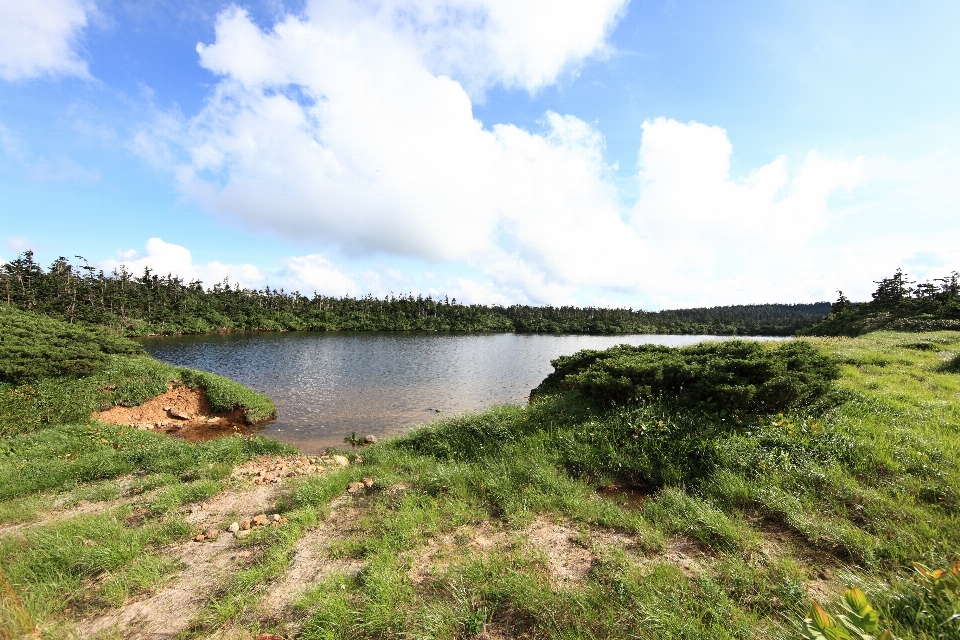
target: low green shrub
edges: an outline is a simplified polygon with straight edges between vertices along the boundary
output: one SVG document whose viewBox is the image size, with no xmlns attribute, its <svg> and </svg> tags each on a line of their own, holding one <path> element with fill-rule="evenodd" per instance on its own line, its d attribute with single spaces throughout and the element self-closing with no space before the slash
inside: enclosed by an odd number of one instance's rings
<svg viewBox="0 0 960 640">
<path fill-rule="evenodd" d="M 621 345 L 604 351 L 586 350 L 551 361 L 555 370 L 531 393 L 532 397 L 556 392 L 576 391 L 586 397 L 603 403 L 623 405 L 654 398 L 677 400 L 680 405 L 702 408 L 720 413 L 735 412 L 775 413 L 789 410 L 824 395 L 829 390 L 831 382 L 839 377 L 839 366 L 834 360 L 818 351 L 806 341 L 789 341 L 774 346 L 762 342 L 733 340 L 721 342 L 708 342 L 681 348 L 646 345 L 639 346 Z"/>
<path fill-rule="evenodd" d="M 56 320 L 49 317 L 19 310 L 10 306 L 0 305 L 0 382 L 18 384 L 53 377 L 77 377 L 89 374 L 107 365 L 109 354 L 139 354 L 144 352 L 137 343 L 104 330 L 94 330 Z"/>
</svg>

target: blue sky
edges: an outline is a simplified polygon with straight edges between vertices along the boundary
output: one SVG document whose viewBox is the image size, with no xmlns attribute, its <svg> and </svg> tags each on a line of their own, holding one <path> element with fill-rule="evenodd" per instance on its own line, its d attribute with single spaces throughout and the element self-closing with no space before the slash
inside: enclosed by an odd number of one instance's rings
<svg viewBox="0 0 960 640">
<path fill-rule="evenodd" d="M 900 266 L 919 279 L 960 270 L 960 40 L 960 4 L 953 2 L 763 2 L 442 0 L 187 2 L 168 0 L 47 0 L 39 4 L 0 0 L 0 260 L 31 248 L 45 265 L 60 255 L 81 255 L 103 269 L 147 267 L 213 283 L 220 280 L 330 294 L 432 293 L 474 302 L 663 307 L 834 299 L 838 289 L 865 299 L 876 281 Z"/>
</svg>

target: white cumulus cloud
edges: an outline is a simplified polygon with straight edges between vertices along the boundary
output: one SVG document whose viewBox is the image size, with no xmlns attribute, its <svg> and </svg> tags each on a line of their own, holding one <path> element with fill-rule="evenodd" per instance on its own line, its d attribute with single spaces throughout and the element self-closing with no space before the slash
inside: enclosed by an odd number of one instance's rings
<svg viewBox="0 0 960 640">
<path fill-rule="evenodd" d="M 124 267 L 135 276 L 140 276 L 147 267 L 156 275 L 163 277 L 169 274 L 179 277 L 187 282 L 199 279 L 207 289 L 223 281 L 228 278 L 231 285 L 235 283 L 244 288 L 257 288 L 263 285 L 265 279 L 259 268 L 251 264 L 226 264 L 216 261 L 200 264 L 194 263 L 191 251 L 183 246 L 165 242 L 159 238 L 150 238 L 146 243 L 144 251 L 131 250 L 119 253 L 118 259 L 110 259 L 100 262 L 97 266 L 107 272 Z"/>
<path fill-rule="evenodd" d="M 836 217 L 829 205 L 830 197 L 863 184 L 867 180 L 862 158 L 849 161 L 828 158 L 811 151 L 792 176 L 787 158 L 782 155 L 739 182 L 730 177 L 730 160 L 733 149 L 724 129 L 693 122 L 685 124 L 663 118 L 644 123 L 642 143 L 639 153 L 641 194 L 630 216 L 631 225 L 654 249 L 651 255 L 651 272 L 647 289 L 663 296 L 661 304 L 669 307 L 693 299 L 722 305 L 724 301 L 755 302 L 775 300 L 806 300 L 833 292 L 821 291 L 824 281 L 811 272 L 836 262 L 819 240 Z"/>
<path fill-rule="evenodd" d="M 744 179 L 731 177 L 732 143 L 721 127 L 658 118 L 643 125 L 639 155 L 639 200 L 625 208 L 614 179 L 619 169 L 605 162 L 605 140 L 596 124 L 548 110 L 535 132 L 507 123 L 479 123 L 472 107 L 492 85 L 537 92 L 588 59 L 607 53 L 606 37 L 625 7 L 622 0 L 589 3 L 476 0 L 350 2 L 350 0 L 310 1 L 302 15 L 285 17 L 266 30 L 255 24 L 241 8 L 230 8 L 218 17 L 214 42 L 197 45 L 201 65 L 220 76 L 202 109 L 190 118 L 164 112 L 138 135 L 135 145 L 148 160 L 172 170 L 182 194 L 220 215 L 323 248 L 324 255 L 462 265 L 472 275 L 447 281 L 467 299 L 562 304 L 576 301 L 584 290 L 595 298 L 636 299 L 653 306 L 820 299 L 832 293 L 821 274 L 839 268 L 836 257 L 820 249 L 823 232 L 837 221 L 830 200 L 866 182 L 863 159 L 842 160 L 812 151 L 800 162 L 779 156 Z M 381 290 L 389 279 L 347 275 L 327 258 L 314 254 L 285 260 L 282 276 L 302 289 L 342 295 L 367 287 Z"/>
<path fill-rule="evenodd" d="M 80 33 L 87 24 L 89 14 L 94 8 L 93 2 L 85 0 L 0 0 L 0 78 L 10 81 L 46 75 L 70 75 L 89 78 L 88 66 L 77 51 L 77 40 Z"/>
<path fill-rule="evenodd" d="M 169 145 L 145 130 L 137 140 L 144 154 L 158 162 L 173 161 L 181 190 L 208 208 L 299 239 L 309 238 L 354 254 L 386 253 L 436 261 L 515 262 L 538 275 L 519 279 L 599 284 L 611 266 L 622 268 L 626 287 L 643 246 L 621 220 L 617 192 L 608 179 L 611 169 L 603 163 L 603 137 L 590 123 L 548 111 L 537 134 L 503 123 L 487 128 L 474 118 L 468 86 L 499 84 L 535 89 L 554 80 L 566 68 L 605 50 L 604 37 L 624 4 L 621 0 L 595 3 L 534 3 L 521 10 L 511 3 L 466 1 L 437 3 L 313 3 L 302 18 L 289 16 L 265 32 L 236 7 L 219 15 L 215 43 L 198 46 L 202 65 L 223 76 L 202 111 L 172 132 L 168 115 L 163 123 Z M 439 66 L 459 79 L 440 74 Z"/>
</svg>

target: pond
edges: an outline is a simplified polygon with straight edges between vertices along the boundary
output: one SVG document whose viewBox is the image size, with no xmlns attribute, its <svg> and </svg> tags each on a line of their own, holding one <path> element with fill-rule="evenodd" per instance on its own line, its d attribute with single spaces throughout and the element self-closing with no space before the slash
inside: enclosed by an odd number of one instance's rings
<svg viewBox="0 0 960 640">
<path fill-rule="evenodd" d="M 354 433 L 359 437 L 371 434 L 379 437 L 400 433 L 415 425 L 469 411 L 478 411 L 500 404 L 525 404 L 530 391 L 554 370 L 549 360 L 584 349 L 604 349 L 621 343 L 678 346 L 719 338 L 714 336 L 642 335 L 590 336 L 579 335 L 489 334 L 397 332 L 285 332 L 189 336 L 145 339 L 141 341 L 151 356 L 175 365 L 200 369 L 227 376 L 271 397 L 277 407 L 278 419 L 264 428 L 264 434 L 314 453 L 331 446 L 344 446 L 344 439 Z"/>
</svg>

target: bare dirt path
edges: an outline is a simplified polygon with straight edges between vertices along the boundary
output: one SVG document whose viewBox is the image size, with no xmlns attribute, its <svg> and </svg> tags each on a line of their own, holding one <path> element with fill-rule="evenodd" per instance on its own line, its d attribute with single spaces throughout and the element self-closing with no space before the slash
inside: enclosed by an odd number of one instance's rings
<svg viewBox="0 0 960 640">
<path fill-rule="evenodd" d="M 286 607 L 293 602 L 311 586 L 336 573 L 355 575 L 365 566 L 363 561 L 347 558 L 330 558 L 330 546 L 334 541 L 349 538 L 354 532 L 361 509 L 350 506 L 350 498 L 341 498 L 332 503 L 330 516 L 307 533 L 298 541 L 288 570 L 272 587 L 261 603 L 261 610 L 265 616 L 273 618 L 281 617 Z"/>
<path fill-rule="evenodd" d="M 219 532 L 214 539 L 200 542 L 192 539 L 160 550 L 164 555 L 178 559 L 185 567 L 155 593 L 145 598 L 129 602 L 119 608 L 82 621 L 76 626 L 75 637 L 85 639 L 104 636 L 126 640 L 163 640 L 175 637 L 186 629 L 208 600 L 210 595 L 231 573 L 239 568 L 244 560 L 244 554 L 236 550 L 234 536 L 220 530 L 230 524 L 226 520 L 250 518 L 260 514 L 271 513 L 283 491 L 282 485 L 270 483 L 259 485 L 246 484 L 226 490 L 207 502 L 193 506 L 184 518 L 199 531 L 214 529 Z"/>
</svg>

